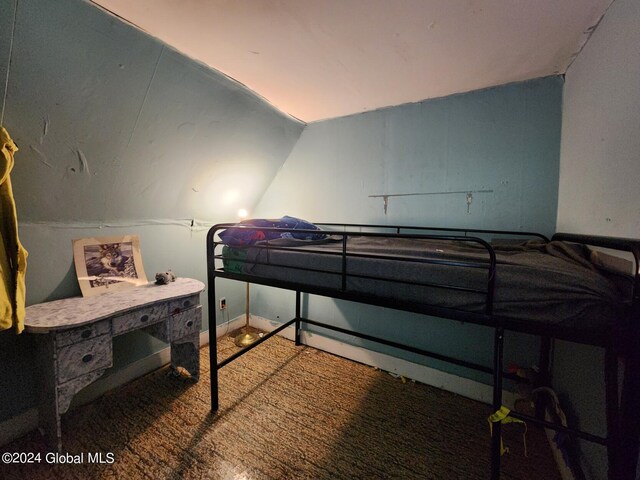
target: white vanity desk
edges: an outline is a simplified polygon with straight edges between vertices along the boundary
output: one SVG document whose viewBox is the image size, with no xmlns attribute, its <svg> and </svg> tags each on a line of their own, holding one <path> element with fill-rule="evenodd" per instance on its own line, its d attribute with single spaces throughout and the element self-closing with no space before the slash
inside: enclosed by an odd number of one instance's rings
<svg viewBox="0 0 640 480">
<path fill-rule="evenodd" d="M 112 364 L 112 337 L 135 330 L 143 330 L 171 345 L 171 368 L 184 367 L 197 382 L 199 375 L 199 333 L 201 328 L 202 316 L 199 295 L 205 287 L 201 281 L 179 277 L 175 282 L 165 285 L 151 284 L 107 293 L 92 297 L 74 297 L 30 306 L 26 308 L 25 330 L 36 335 L 41 389 L 39 408 L 39 423 L 52 447 L 61 452 L 61 439 L 60 416 L 67 411 L 74 395 L 101 376 Z"/>
</svg>

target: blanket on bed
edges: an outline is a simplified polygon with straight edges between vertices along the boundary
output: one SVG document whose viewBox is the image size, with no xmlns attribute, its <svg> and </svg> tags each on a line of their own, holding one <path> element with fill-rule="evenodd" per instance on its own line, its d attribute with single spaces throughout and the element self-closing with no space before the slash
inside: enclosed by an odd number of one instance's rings
<svg viewBox="0 0 640 480">
<path fill-rule="evenodd" d="M 516 244 L 492 243 L 496 256 L 496 278 L 493 313 L 502 317 L 593 331 L 617 323 L 617 318 L 626 318 L 623 311 L 629 300 L 632 276 L 612 275 L 590 262 L 590 252 L 587 246 L 562 242 L 529 241 Z M 454 241 L 350 236 L 347 244 L 346 291 L 473 312 L 482 312 L 485 307 L 485 294 L 481 292 L 487 288 L 489 255 L 484 247 Z M 226 253 L 226 267 L 230 267 L 229 260 L 233 259 L 236 272 L 306 285 L 342 290 L 342 242 L 332 242 L 329 235 L 325 241 L 310 245 L 302 241 L 294 248 L 265 249 L 256 244 L 231 257 L 231 248 Z M 466 289 L 478 289 L 477 293 Z"/>
<path fill-rule="evenodd" d="M 320 230 L 317 226 L 304 220 L 288 216 L 284 216 L 278 220 L 260 219 L 253 219 L 240 222 L 236 227 L 232 227 L 220 232 L 219 236 L 224 244 L 237 247 L 253 245 L 261 241 L 278 239 L 317 240 L 325 239 L 326 235 L 322 233 L 316 234 L 306 232 L 298 233 L 294 230 Z M 289 231 L 282 231 L 262 230 L 254 228 L 243 228 L 245 227 L 257 227 L 286 229 Z"/>
</svg>

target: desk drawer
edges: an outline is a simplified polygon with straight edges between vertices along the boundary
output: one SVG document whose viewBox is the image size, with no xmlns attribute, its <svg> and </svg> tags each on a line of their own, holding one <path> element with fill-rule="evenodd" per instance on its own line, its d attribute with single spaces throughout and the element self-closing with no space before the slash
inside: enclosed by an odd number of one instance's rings
<svg viewBox="0 0 640 480">
<path fill-rule="evenodd" d="M 176 314 L 200 304 L 199 303 L 199 294 L 181 298 L 179 299 L 169 301 L 168 314 Z"/>
<path fill-rule="evenodd" d="M 112 323 L 113 327 L 113 335 L 117 335 L 123 333 L 150 325 L 162 319 L 167 316 L 167 303 L 163 303 L 161 304 L 148 306 L 114 318 Z"/>
<path fill-rule="evenodd" d="M 110 332 L 110 320 L 104 320 L 99 322 L 75 328 L 57 333 L 56 340 L 57 338 L 57 346 L 62 347 L 90 339 Z"/>
<path fill-rule="evenodd" d="M 112 336 L 107 334 L 96 337 L 92 339 L 61 348 L 58 351 L 57 359 L 58 375 L 57 383 L 60 384 L 95 370 L 107 368 L 112 365 Z"/>
<path fill-rule="evenodd" d="M 195 333 L 200 331 L 202 323 L 202 306 L 196 307 L 170 316 L 168 322 L 168 328 L 170 337 L 172 341 L 182 338 L 190 334 Z"/>
<path fill-rule="evenodd" d="M 169 316 L 162 322 L 156 324 L 144 329 L 149 334 L 165 342 L 173 342 L 189 335 L 200 331 L 202 323 L 202 306 L 198 306 Z"/>
</svg>

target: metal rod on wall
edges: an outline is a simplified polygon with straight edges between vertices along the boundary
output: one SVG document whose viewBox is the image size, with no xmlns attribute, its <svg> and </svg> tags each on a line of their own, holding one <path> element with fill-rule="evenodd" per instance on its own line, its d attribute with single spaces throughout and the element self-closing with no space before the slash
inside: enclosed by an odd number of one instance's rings
<svg viewBox="0 0 640 480">
<path fill-rule="evenodd" d="M 387 215 L 388 206 L 390 197 L 420 196 L 438 195 L 461 194 L 466 194 L 467 210 L 468 214 L 470 206 L 473 197 L 472 193 L 492 193 L 495 191 L 491 189 L 484 189 L 482 190 L 449 191 L 439 192 L 419 192 L 411 193 L 389 194 L 383 194 L 369 195 L 369 198 L 383 198 L 383 202 L 384 214 Z"/>
</svg>

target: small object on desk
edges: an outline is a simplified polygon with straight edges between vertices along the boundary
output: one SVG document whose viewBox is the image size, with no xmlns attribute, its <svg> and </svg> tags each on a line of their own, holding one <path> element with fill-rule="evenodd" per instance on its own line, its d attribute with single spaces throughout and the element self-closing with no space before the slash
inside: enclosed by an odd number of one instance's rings
<svg viewBox="0 0 640 480">
<path fill-rule="evenodd" d="M 169 284 L 170 283 L 175 281 L 176 279 L 176 275 L 170 270 L 169 270 L 165 272 L 160 272 L 155 274 L 156 284 L 161 285 Z"/>
</svg>

